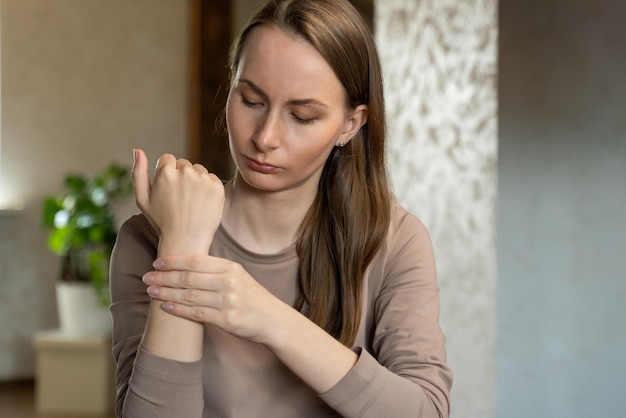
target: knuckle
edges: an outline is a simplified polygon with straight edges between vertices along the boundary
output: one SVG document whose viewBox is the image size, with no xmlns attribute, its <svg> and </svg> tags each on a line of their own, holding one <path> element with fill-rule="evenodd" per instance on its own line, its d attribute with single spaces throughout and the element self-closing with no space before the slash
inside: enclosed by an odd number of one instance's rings
<svg viewBox="0 0 626 418">
<path fill-rule="evenodd" d="M 234 262 L 230 262 L 227 267 L 227 272 L 232 276 L 237 276 L 242 272 L 243 268 L 239 263 Z"/>
<path fill-rule="evenodd" d="M 213 173 L 209 173 L 208 175 L 210 180 L 210 184 L 213 191 L 215 195 L 222 196 L 226 195 L 225 194 L 225 190 L 221 179 L 214 174 Z"/>
<path fill-rule="evenodd" d="M 223 184 L 220 178 L 216 175 L 212 173 L 210 173 L 209 176 L 211 183 L 217 190 L 222 191 L 223 189 Z"/>
<path fill-rule="evenodd" d="M 181 273 L 180 284 L 181 282 L 182 287 L 187 288 L 193 287 L 194 286 L 196 281 L 193 273 L 189 271 L 184 271 L 186 272 Z"/>
<path fill-rule="evenodd" d="M 183 300 L 187 303 L 193 305 L 197 303 L 199 299 L 199 295 L 197 290 L 193 289 L 190 289 L 183 292 Z"/>
<path fill-rule="evenodd" d="M 198 271 L 201 267 L 203 259 L 203 257 L 198 255 L 193 255 L 189 257 L 189 264 L 190 268 L 194 271 Z"/>
<path fill-rule="evenodd" d="M 225 288 L 231 291 L 236 289 L 238 286 L 238 280 L 236 276 L 232 275 L 228 275 L 224 280 L 224 282 Z"/>
<path fill-rule="evenodd" d="M 239 322 L 239 318 L 240 316 L 237 311 L 238 310 L 232 309 L 228 309 L 223 312 L 223 319 L 225 324 L 228 329 L 232 329 L 237 327 Z"/>
<path fill-rule="evenodd" d="M 167 185 L 174 180 L 175 172 L 170 166 L 163 166 L 156 169 L 155 172 L 154 181 L 155 185 L 163 183 Z"/>
<path fill-rule="evenodd" d="M 196 307 L 191 309 L 190 314 L 191 319 L 196 321 L 199 322 L 203 322 L 205 318 L 204 311 L 201 307 Z"/>
<path fill-rule="evenodd" d="M 236 289 L 240 286 L 242 274 L 244 271 L 243 267 L 239 264 L 234 262 L 229 264 L 226 270 L 226 274 L 224 280 L 224 285 L 226 289 L 232 291 Z"/>
<path fill-rule="evenodd" d="M 240 299 L 237 293 L 232 292 L 228 292 L 223 295 L 223 302 L 224 306 L 229 307 L 237 306 L 239 302 Z"/>
</svg>

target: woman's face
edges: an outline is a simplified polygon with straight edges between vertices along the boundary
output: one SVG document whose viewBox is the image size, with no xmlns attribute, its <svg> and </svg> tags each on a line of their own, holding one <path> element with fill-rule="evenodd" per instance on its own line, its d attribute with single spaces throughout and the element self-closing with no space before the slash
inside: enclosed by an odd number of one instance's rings
<svg viewBox="0 0 626 418">
<path fill-rule="evenodd" d="M 238 169 L 238 175 L 253 188 L 266 191 L 281 191 L 297 189 L 301 191 L 315 193 L 324 164 L 333 148 L 341 143 L 347 143 L 367 119 L 366 106 L 360 106 L 355 109 L 348 109 L 346 95 L 343 87 L 329 65 L 314 47 L 303 39 L 290 35 L 273 26 L 260 26 L 252 30 L 246 42 L 229 94 L 226 113 L 231 153 Z"/>
</svg>

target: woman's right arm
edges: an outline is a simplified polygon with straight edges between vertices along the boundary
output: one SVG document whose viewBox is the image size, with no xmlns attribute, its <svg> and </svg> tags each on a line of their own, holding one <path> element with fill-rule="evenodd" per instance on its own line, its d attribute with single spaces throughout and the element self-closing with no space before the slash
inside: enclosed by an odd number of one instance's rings
<svg viewBox="0 0 626 418">
<path fill-rule="evenodd" d="M 136 150 L 133 177 L 136 201 L 143 214 L 144 225 L 153 231 L 153 242 L 151 254 L 141 260 L 129 256 L 135 250 L 142 254 L 140 243 L 133 242 L 132 236 L 122 227 L 112 260 L 111 280 L 114 305 L 111 310 L 115 322 L 121 322 L 120 327 L 127 328 L 124 324 L 136 312 L 120 309 L 121 314 L 116 313 L 115 303 L 122 302 L 135 306 L 146 298 L 146 287 L 141 280 L 146 273 L 153 270 L 152 263 L 156 257 L 178 254 L 207 254 L 220 220 L 224 201 L 224 189 L 221 181 L 201 166 L 192 164 L 185 160 L 177 160 L 171 155 L 163 155 L 157 164 L 153 181 L 149 179 L 147 158 L 143 151 Z M 136 325 L 131 334 L 122 331 L 121 339 L 128 339 L 129 348 L 125 351 L 113 350 L 117 353 L 124 353 L 126 358 L 116 355 L 118 366 L 118 409 L 122 408 L 121 416 L 136 417 L 201 417 L 203 408 L 201 365 L 203 337 L 203 325 L 194 321 L 174 316 L 164 312 L 159 301 L 148 301 L 147 308 L 143 302 L 140 319 L 142 327 Z M 134 294 L 132 298 L 124 297 L 131 280 Z M 121 298 L 115 297 L 119 288 Z M 124 393 L 120 394 L 120 385 Z"/>
<path fill-rule="evenodd" d="M 116 363 L 116 416 L 121 417 L 147 417 L 170 416 L 199 417 L 202 413 L 203 402 L 201 362 L 181 362 L 157 356 L 143 349 L 141 343 L 148 320 L 150 305 L 150 299 L 146 292 L 146 286 L 142 281 L 143 274 L 153 270 L 152 263 L 157 255 L 158 237 L 144 216 L 138 215 L 125 222 L 119 232 L 117 242 L 112 254 L 110 275 L 112 304 L 111 309 L 113 320 L 113 353 Z"/>
</svg>

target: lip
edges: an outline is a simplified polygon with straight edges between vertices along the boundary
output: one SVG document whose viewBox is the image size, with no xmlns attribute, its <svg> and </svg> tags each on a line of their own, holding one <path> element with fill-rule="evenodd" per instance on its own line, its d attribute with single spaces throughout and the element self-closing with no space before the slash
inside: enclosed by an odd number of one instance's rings
<svg viewBox="0 0 626 418">
<path fill-rule="evenodd" d="M 278 172 L 279 168 L 270 164 L 262 163 L 251 158 L 245 157 L 246 162 L 249 168 L 260 173 L 265 174 L 272 174 Z"/>
</svg>

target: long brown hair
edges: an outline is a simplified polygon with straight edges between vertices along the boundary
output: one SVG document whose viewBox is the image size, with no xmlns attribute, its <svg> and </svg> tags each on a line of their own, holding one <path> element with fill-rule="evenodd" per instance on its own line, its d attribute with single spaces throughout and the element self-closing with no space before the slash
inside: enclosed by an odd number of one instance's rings
<svg viewBox="0 0 626 418">
<path fill-rule="evenodd" d="M 350 106 L 354 108 L 361 104 L 368 105 L 368 120 L 356 136 L 343 147 L 334 149 L 326 162 L 321 176 L 318 193 L 301 226 L 296 247 L 299 258 L 299 295 L 294 306 L 310 319 L 347 346 L 352 345 L 356 337 L 361 319 L 361 291 L 364 272 L 376 253 L 381 247 L 388 229 L 390 214 L 390 194 L 385 159 L 385 120 L 382 75 L 378 56 L 370 30 L 358 12 L 345 0 L 270 0 L 254 15 L 232 47 L 230 58 L 231 72 L 235 73 L 247 38 L 254 27 L 265 24 L 275 25 L 286 32 L 301 36 L 313 45 L 327 61 L 346 90 Z"/>
</svg>

